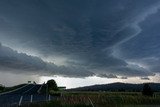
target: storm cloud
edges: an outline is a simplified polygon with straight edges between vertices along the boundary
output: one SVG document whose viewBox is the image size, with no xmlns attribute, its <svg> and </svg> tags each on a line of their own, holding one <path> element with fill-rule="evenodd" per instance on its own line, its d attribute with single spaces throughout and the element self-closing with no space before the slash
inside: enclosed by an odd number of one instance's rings
<svg viewBox="0 0 160 107">
<path fill-rule="evenodd" d="M 97 75 L 98 77 L 107 78 L 117 78 L 117 76 L 113 74 L 108 74 L 110 75 L 104 74 L 101 74 Z"/>
<path fill-rule="evenodd" d="M 140 0 L 142 1 L 134 0 L 100 0 L 59 0 L 0 0 L 0 41 L 2 44 L 0 48 L 0 62 L 1 70 L 12 72 L 31 73 L 41 75 L 59 75 L 73 77 L 84 77 L 96 75 L 106 77 L 127 76 L 127 77 L 134 76 L 153 76 L 160 71 L 158 71 L 159 67 L 158 63 L 160 58 L 159 54 L 160 48 L 159 42 L 160 34 L 158 29 L 160 24 L 159 17 L 160 19 L 160 11 L 159 13 L 160 4 L 159 0 Z M 154 57 L 156 59 L 150 59 Z"/>
<path fill-rule="evenodd" d="M 30 74 L 43 76 L 45 75 L 49 76 L 50 75 L 58 75 L 76 77 L 82 77 L 91 76 L 94 74 L 90 72 L 81 68 L 69 67 L 61 66 L 57 66 L 53 63 L 45 62 L 41 59 L 37 57 L 28 55 L 23 53 L 18 53 L 18 52 L 13 50 L 10 48 L 3 46 L 0 43 L 0 69 L 1 71 L 10 72 L 18 73 L 23 74 Z"/>
</svg>

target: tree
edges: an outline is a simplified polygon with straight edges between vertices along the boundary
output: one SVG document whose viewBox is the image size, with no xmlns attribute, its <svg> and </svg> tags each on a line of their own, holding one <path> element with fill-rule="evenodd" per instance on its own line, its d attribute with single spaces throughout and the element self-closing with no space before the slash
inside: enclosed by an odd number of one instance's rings
<svg viewBox="0 0 160 107">
<path fill-rule="evenodd" d="M 4 91 L 5 90 L 5 86 L 4 86 L 0 84 L 0 91 Z"/>
<path fill-rule="evenodd" d="M 153 92 L 151 88 L 148 83 L 145 83 L 143 87 L 142 94 L 146 96 L 153 96 Z"/>
<path fill-rule="evenodd" d="M 51 79 L 52 80 L 48 80 L 47 83 L 48 91 L 52 90 L 57 91 L 58 91 L 57 82 L 56 84 L 55 80 Z"/>
</svg>

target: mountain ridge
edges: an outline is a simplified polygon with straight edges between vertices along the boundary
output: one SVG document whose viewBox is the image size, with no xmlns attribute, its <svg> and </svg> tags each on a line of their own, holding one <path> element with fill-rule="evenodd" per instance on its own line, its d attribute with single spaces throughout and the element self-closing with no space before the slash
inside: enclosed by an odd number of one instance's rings
<svg viewBox="0 0 160 107">
<path fill-rule="evenodd" d="M 138 83 L 140 84 L 127 83 L 115 82 L 117 83 L 103 84 L 98 84 L 89 86 L 79 87 L 66 90 L 69 91 L 129 91 L 138 92 L 142 91 L 143 87 L 144 84 L 145 84 L 147 83 Z M 148 83 L 147 84 L 149 84 L 149 85 L 153 91 L 159 92 L 160 90 L 160 83 Z"/>
</svg>

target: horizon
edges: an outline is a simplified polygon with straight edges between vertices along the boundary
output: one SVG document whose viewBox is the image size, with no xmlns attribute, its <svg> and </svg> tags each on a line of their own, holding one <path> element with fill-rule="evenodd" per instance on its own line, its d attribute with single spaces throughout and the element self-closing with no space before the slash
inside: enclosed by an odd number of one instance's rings
<svg viewBox="0 0 160 107">
<path fill-rule="evenodd" d="M 139 1 L 129 0 L 122 0 L 118 1 L 114 0 L 100 0 L 102 1 L 94 0 L 71 0 L 67 1 L 63 0 L 13 0 L 1 0 L 0 3 L 0 84 L 11 86 L 29 81 L 35 81 L 38 83 L 43 83 L 50 79 L 54 79 L 59 86 L 65 86 L 68 88 L 72 88 L 98 84 L 105 84 L 117 82 L 140 83 L 151 82 L 160 83 L 160 46 L 159 42 L 160 38 L 160 0 L 143 0 Z"/>
<path fill-rule="evenodd" d="M 39 77 L 36 75 L 35 75 L 32 77 L 33 80 L 27 79 L 29 78 L 25 79 L 22 79 L 25 81 L 19 81 L 19 77 L 17 81 L 19 82 L 14 81 L 13 80 L 15 79 L 10 80 L 8 83 L 7 82 L 1 85 L 7 86 L 5 87 L 9 87 L 25 83 L 29 83 L 27 82 L 30 81 L 33 83 L 34 81 L 38 84 L 43 84 L 44 82 L 46 83 L 47 81 L 52 79 L 55 80 L 58 86 L 64 86 L 68 89 L 76 88 L 81 87 L 96 85 L 110 84 L 117 83 L 123 83 L 128 84 L 126 83 L 132 84 L 136 84 L 153 83 L 158 83 L 160 82 L 156 82 L 160 80 L 159 77 L 159 75 L 157 75 L 155 81 L 153 77 L 151 80 L 145 80 L 144 78 L 143 82 L 140 77 L 132 77 L 128 79 L 130 80 L 126 79 L 121 79 L 121 77 L 118 77 L 118 81 L 115 77 L 115 79 L 103 78 L 98 77 L 94 76 L 94 77 L 81 78 L 77 78 L 71 77 L 73 78 L 58 76 L 50 76 L 52 77 L 45 76 Z M 135 82 L 138 80 L 140 80 L 140 82 Z M 35 78 L 36 76 L 36 80 L 34 80 L 33 78 Z M 108 81 L 106 83 L 106 80 L 110 80 Z M 14 77 L 16 76 L 18 75 L 14 75 Z M 12 81 L 14 82 L 13 83 L 11 82 L 10 81 Z M 64 80 L 65 78 L 65 82 Z M 79 83 L 81 84 L 78 84 Z"/>
<path fill-rule="evenodd" d="M 156 82 L 152 81 L 153 82 L 149 81 L 147 83 L 147 81 L 136 83 L 132 82 L 118 81 L 114 81 L 116 82 L 102 83 L 92 84 L 86 85 L 82 85 L 78 86 L 80 85 L 76 86 L 76 85 L 73 87 L 67 87 L 62 83 L 60 84 L 62 85 L 57 84 L 57 88 L 58 87 L 66 87 L 67 90 L 68 89 L 73 89 L 86 87 L 90 86 L 88 87 L 93 86 L 102 85 L 117 84 L 135 84 L 133 85 L 137 84 L 135 85 L 144 84 L 160 84 L 160 82 Z M 11 87 L 23 84 L 34 84 L 34 82 L 37 84 L 40 84 L 47 83 L 48 80 L 58 80 L 53 78 L 54 77 L 49 77 L 50 78 L 45 81 L 44 80 L 46 79 L 43 79 L 43 81 L 36 82 L 37 81 L 30 81 L 32 83 L 28 83 L 28 81 L 21 83 L 7 86 L 4 84 L 0 84 L 1 85 L 7 87 Z M 57 83 L 57 81 L 55 82 Z"/>
</svg>

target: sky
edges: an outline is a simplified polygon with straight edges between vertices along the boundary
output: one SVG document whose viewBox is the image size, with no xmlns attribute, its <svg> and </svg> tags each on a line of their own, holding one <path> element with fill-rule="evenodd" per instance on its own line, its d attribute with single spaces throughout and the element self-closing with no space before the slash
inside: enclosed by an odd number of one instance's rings
<svg viewBox="0 0 160 107">
<path fill-rule="evenodd" d="M 46 82 L 49 79 L 55 79 L 59 85 L 69 88 L 98 84 L 103 84 L 115 82 L 139 83 L 148 82 L 159 82 L 160 66 L 160 19 L 160 0 L 82 0 L 0 0 L 0 83 L 9 86 L 17 84 L 31 80 L 40 83 Z"/>
</svg>

